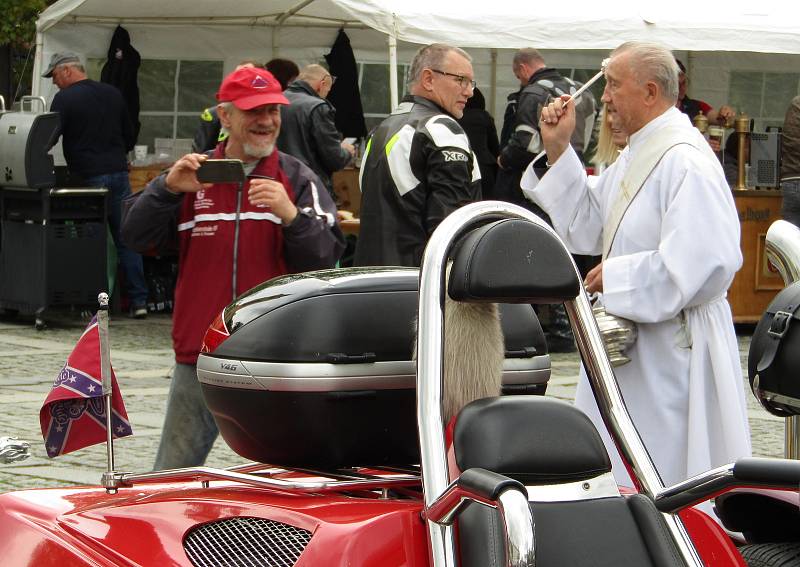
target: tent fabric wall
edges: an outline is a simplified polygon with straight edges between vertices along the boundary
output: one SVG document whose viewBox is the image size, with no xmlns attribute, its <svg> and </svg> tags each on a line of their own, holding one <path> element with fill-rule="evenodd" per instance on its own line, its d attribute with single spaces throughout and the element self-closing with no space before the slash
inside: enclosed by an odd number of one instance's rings
<svg viewBox="0 0 800 567">
<path fill-rule="evenodd" d="M 495 0 L 490 3 L 457 3 L 452 0 L 315 0 L 239 0 L 225 3 L 196 0 L 60 0 L 43 12 L 36 25 L 39 32 L 35 71 L 55 52 L 69 48 L 87 58 L 104 58 L 114 28 L 120 23 L 130 32 L 132 43 L 145 59 L 174 59 L 223 60 L 226 73 L 244 58 L 268 59 L 278 55 L 295 60 L 299 65 L 321 61 L 333 43 L 340 25 L 345 27 L 358 62 L 387 63 L 389 32 L 398 38 L 398 63 L 408 63 L 421 42 L 446 41 L 466 48 L 473 58 L 476 79 L 490 97 L 492 70 L 490 47 L 497 48 L 497 77 L 495 106 L 488 109 L 495 117 L 502 117 L 506 94 L 519 88 L 510 69 L 514 48 L 532 46 L 541 49 L 550 67 L 596 69 L 609 50 L 628 38 L 658 40 L 672 48 L 689 65 L 690 93 L 716 106 L 728 102 L 728 80 L 731 70 L 787 72 L 800 67 L 800 4 L 776 4 L 755 9 L 751 1 L 727 0 L 722 8 L 714 1 L 707 6 L 680 0 L 664 5 L 665 14 L 643 13 L 640 5 L 627 1 L 608 4 L 576 0 L 552 17 L 535 5 L 522 5 L 516 0 Z M 51 100 L 56 90 L 47 78 L 34 83 L 34 93 Z M 276 19 L 302 4 L 303 8 L 276 27 Z"/>
<path fill-rule="evenodd" d="M 525 4 L 515 0 L 495 0 L 491 2 L 467 3 L 455 0 L 438 0 L 434 4 L 427 0 L 336 0 L 336 4 L 370 27 L 388 34 L 393 33 L 401 40 L 422 44 L 438 41 L 469 47 L 519 48 L 529 45 L 550 49 L 611 49 L 628 40 L 656 41 L 670 48 L 698 51 L 747 51 L 773 53 L 800 53 L 800 7 L 795 3 L 768 3 L 756 6 L 751 0 L 697 3 L 693 0 L 675 0 L 665 3 L 644 3 L 632 0 L 601 3 L 594 0 L 573 0 L 556 9 L 540 4 Z"/>
</svg>

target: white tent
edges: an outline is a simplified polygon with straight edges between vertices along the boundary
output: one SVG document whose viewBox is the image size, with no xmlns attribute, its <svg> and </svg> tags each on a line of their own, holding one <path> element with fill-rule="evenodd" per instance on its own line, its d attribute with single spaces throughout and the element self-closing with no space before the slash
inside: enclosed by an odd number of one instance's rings
<svg viewBox="0 0 800 567">
<path fill-rule="evenodd" d="M 489 110 L 502 116 L 502 95 L 516 88 L 510 71 L 511 49 L 532 45 L 542 50 L 550 67 L 596 69 L 608 50 L 629 39 L 658 41 L 675 50 L 689 66 L 693 95 L 716 105 L 728 101 L 731 70 L 780 73 L 800 67 L 800 4 L 777 3 L 761 6 L 739 0 L 699 3 L 680 0 L 664 3 L 662 8 L 630 2 L 599 3 L 587 0 L 576 0 L 549 5 L 508 0 L 469 2 L 449 0 L 285 0 L 60 0 L 43 12 L 37 23 L 37 51 L 34 69 L 37 77 L 52 53 L 69 48 L 87 57 L 104 58 L 113 29 L 120 23 L 130 32 L 133 44 L 145 59 L 187 58 L 224 60 L 227 71 L 245 57 L 287 56 L 302 64 L 319 60 L 332 43 L 339 27 L 346 28 L 358 60 L 377 62 L 408 62 L 417 44 L 442 41 L 465 47 L 473 54 L 477 82 L 498 88 L 498 98 L 490 87 Z M 50 99 L 54 91 L 48 80 L 39 80 L 33 91 Z M 781 96 L 798 91 L 797 78 L 794 85 L 782 85 Z"/>
</svg>

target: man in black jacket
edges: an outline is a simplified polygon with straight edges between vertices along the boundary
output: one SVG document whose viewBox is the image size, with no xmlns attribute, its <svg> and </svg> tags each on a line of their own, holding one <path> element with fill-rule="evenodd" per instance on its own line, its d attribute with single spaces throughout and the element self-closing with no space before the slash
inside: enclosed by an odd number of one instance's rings
<svg viewBox="0 0 800 567">
<path fill-rule="evenodd" d="M 335 125 L 335 108 L 325 99 L 336 79 L 323 67 L 313 63 L 302 69 L 297 79 L 286 88 L 285 95 L 291 104 L 281 107 L 282 128 L 278 140 L 278 149 L 295 157 L 305 163 L 318 175 L 333 196 L 332 173 L 343 168 L 355 155 L 355 147 L 350 143 L 343 141 Z"/>
<path fill-rule="evenodd" d="M 513 60 L 513 72 L 522 85 L 517 97 L 509 97 L 509 105 L 517 104 L 512 117 L 507 110 L 502 134 L 508 140 L 501 140 L 502 149 L 498 158 L 499 172 L 496 187 L 498 198 L 522 205 L 541 215 L 543 211 L 524 198 L 519 185 L 522 174 L 535 155 L 541 151 L 542 145 L 538 126 L 541 109 L 549 99 L 576 92 L 581 84 L 562 76 L 554 69 L 546 67 L 544 59 L 535 48 L 523 48 L 516 53 Z M 570 143 L 581 158 L 588 144 L 594 124 L 595 102 L 593 95 L 588 91 L 583 93 L 576 103 L 577 125 Z"/>
<path fill-rule="evenodd" d="M 131 315 L 143 319 L 147 314 L 146 304 L 148 295 L 141 256 L 125 246 L 120 237 L 121 203 L 131 192 L 129 183 L 127 154 L 134 146 L 136 139 L 122 94 L 116 87 L 88 79 L 80 59 L 75 53 L 64 52 L 53 55 L 43 77 L 50 78 L 59 89 L 51 104 L 51 111 L 60 113 L 60 135 L 63 139 L 63 153 L 71 175 L 88 186 L 108 188 L 108 222 L 124 277 Z"/>
<path fill-rule="evenodd" d="M 362 191 L 360 232 L 354 259 L 355 265 L 380 265 L 419 266 L 424 248 L 430 235 L 443 219 L 462 204 L 481 199 L 481 178 L 477 162 L 466 135 L 456 120 L 462 117 L 465 106 L 475 87 L 470 56 L 462 50 L 445 44 L 434 44 L 421 48 L 413 59 L 409 73 L 409 93 L 388 118 L 379 125 L 369 140 L 362 162 L 360 183 Z"/>
<path fill-rule="evenodd" d="M 521 177 L 530 162 L 543 148 L 539 130 L 539 120 L 542 108 L 552 98 L 575 93 L 581 84 L 561 75 L 554 69 L 547 67 L 541 54 L 534 48 L 523 48 L 516 53 L 513 60 L 513 72 L 520 82 L 521 88 L 516 97 L 509 97 L 509 106 L 517 104 L 512 117 L 507 109 L 503 131 L 508 138 L 498 157 L 499 168 L 495 186 L 495 198 L 518 204 L 532 211 L 549 222 L 549 218 L 539 206 L 526 199 L 520 188 Z M 576 127 L 570 143 L 581 158 L 591 136 L 595 115 L 595 101 L 591 93 L 586 91 L 576 101 Z M 566 313 L 562 305 L 551 306 L 549 321 L 545 327 L 549 349 L 553 352 L 570 351 L 575 349 Z M 590 257 L 574 256 L 580 270 L 585 273 L 597 262 Z M 545 159 L 541 158 L 540 173 L 546 171 Z"/>
</svg>

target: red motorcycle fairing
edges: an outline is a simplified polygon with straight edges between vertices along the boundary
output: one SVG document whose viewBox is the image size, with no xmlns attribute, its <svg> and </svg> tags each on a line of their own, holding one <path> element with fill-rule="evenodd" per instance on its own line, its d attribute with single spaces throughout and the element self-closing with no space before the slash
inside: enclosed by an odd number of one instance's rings
<svg viewBox="0 0 800 567">
<path fill-rule="evenodd" d="M 705 513 L 695 508 L 688 508 L 679 512 L 679 516 L 691 538 L 703 563 L 709 567 L 723 566 L 730 567 L 747 567 L 732 540 L 719 524 Z"/>
<path fill-rule="evenodd" d="M 192 565 L 183 548 L 183 538 L 194 527 L 212 521 L 234 517 L 254 517 L 273 520 L 311 531 L 311 540 L 296 563 L 297 567 L 320 565 L 398 566 L 419 567 L 428 565 L 426 531 L 420 514 L 422 501 L 349 496 L 338 493 L 323 495 L 300 495 L 274 492 L 221 483 L 205 489 L 195 482 L 138 486 L 124 489 L 112 497 L 102 489 L 54 489 L 22 491 L 0 495 L 0 554 L 6 566 L 58 566 Z"/>
</svg>

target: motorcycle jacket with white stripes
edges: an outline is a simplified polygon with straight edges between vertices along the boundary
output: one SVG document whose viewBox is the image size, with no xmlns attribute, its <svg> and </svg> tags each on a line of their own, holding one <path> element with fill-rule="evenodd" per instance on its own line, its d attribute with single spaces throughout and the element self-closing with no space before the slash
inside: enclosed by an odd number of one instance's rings
<svg viewBox="0 0 800 567">
<path fill-rule="evenodd" d="M 196 193 L 171 193 L 166 186 L 166 173 L 155 179 L 139 194 L 132 197 L 122 222 L 122 238 L 130 248 L 143 253 L 160 246 L 174 236 L 177 225 L 179 252 L 179 269 L 176 287 L 173 320 L 173 343 L 177 362 L 195 364 L 206 329 L 216 316 L 238 295 L 271 278 L 288 273 L 333 267 L 344 249 L 344 239 L 336 220 L 336 208 L 329 194 L 316 175 L 306 165 L 289 155 L 275 151 L 259 161 L 244 184 L 215 184 Z M 247 197 L 249 178 L 264 177 L 279 180 L 298 209 L 298 216 L 287 226 L 267 208 L 252 204 Z M 224 157 L 224 144 L 220 144 L 211 157 Z"/>
<path fill-rule="evenodd" d="M 360 231 L 354 259 L 354 265 L 380 265 L 419 266 L 424 248 L 431 233 L 446 216 L 465 203 L 479 200 L 481 196 L 480 175 L 477 162 L 466 135 L 455 119 L 430 100 L 410 94 L 376 129 L 369 140 L 361 166 L 360 179 L 362 198 L 360 213 Z"/>
</svg>

